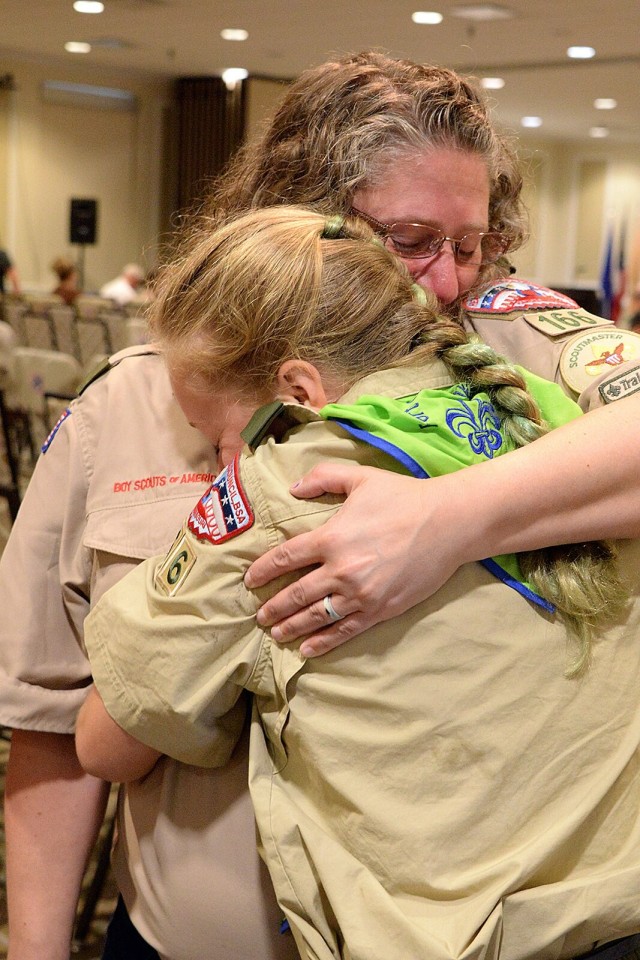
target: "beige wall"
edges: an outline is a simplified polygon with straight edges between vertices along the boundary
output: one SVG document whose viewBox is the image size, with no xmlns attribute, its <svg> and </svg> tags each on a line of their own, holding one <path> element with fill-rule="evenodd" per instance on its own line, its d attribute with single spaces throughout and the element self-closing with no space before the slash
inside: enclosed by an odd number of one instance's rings
<svg viewBox="0 0 640 960">
<path fill-rule="evenodd" d="M 66 68 L 29 63 L 1 61 L 0 72 L 12 73 L 17 90 L 4 94 L 4 112 L 0 103 L 0 168 L 4 203 L 0 203 L 2 239 L 15 261 L 26 289 L 48 289 L 55 280 L 48 267 L 55 256 L 67 255 L 76 261 L 81 248 L 69 244 L 69 210 L 71 197 L 94 198 L 98 201 L 98 243 L 84 247 L 85 287 L 93 290 L 118 273 L 125 262 L 137 261 L 147 268 L 155 263 L 161 201 L 162 110 L 170 92 L 166 82 L 136 80 L 106 72 L 98 76 L 77 66 Z M 43 98 L 42 85 L 45 79 L 108 86 L 129 90 L 137 97 L 133 112 L 50 102 Z"/>
</svg>

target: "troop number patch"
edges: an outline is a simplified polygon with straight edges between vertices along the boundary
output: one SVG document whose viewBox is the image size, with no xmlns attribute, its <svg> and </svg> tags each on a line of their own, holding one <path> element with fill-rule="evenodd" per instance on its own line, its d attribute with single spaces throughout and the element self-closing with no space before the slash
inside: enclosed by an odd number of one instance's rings
<svg viewBox="0 0 640 960">
<path fill-rule="evenodd" d="M 640 354 L 640 335 L 615 327 L 596 330 L 590 333 L 580 333 L 566 342 L 560 360 L 560 371 L 565 383 L 578 394 L 583 392 L 595 379 L 628 361 L 636 359 Z"/>
<path fill-rule="evenodd" d="M 177 539 L 161 565 L 156 571 L 154 580 L 156 588 L 161 592 L 169 596 L 175 594 L 194 565 L 196 558 L 195 554 L 186 536 L 183 532 Z"/>
<path fill-rule="evenodd" d="M 250 528 L 254 522 L 254 515 L 241 483 L 239 473 L 239 455 L 223 470 L 200 500 L 192 512 L 188 520 L 188 529 L 200 540 L 206 540 L 214 544 L 221 543 L 240 534 Z"/>
</svg>

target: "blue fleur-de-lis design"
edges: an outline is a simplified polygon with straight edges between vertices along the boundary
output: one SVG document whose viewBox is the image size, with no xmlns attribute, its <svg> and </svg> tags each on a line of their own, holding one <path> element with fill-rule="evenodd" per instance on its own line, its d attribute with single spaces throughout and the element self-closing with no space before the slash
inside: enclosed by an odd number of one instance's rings
<svg viewBox="0 0 640 960">
<path fill-rule="evenodd" d="M 489 459 L 493 458 L 495 452 L 501 448 L 503 440 L 499 430 L 500 426 L 500 420 L 492 404 L 480 398 L 476 398 L 473 402 L 478 405 L 475 411 L 469 402 L 469 390 L 462 386 L 453 391 L 460 396 L 460 408 L 453 408 L 447 411 L 446 418 L 447 425 L 456 436 L 467 440 L 473 452 L 477 455 L 482 455 Z"/>
</svg>

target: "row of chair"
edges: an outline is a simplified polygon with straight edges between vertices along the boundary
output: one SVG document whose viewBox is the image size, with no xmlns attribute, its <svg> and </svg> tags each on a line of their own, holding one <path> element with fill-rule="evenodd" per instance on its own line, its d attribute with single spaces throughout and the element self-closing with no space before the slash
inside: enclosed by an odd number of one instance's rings
<svg viewBox="0 0 640 960">
<path fill-rule="evenodd" d="M 81 383 L 100 361 L 119 349 L 147 341 L 146 325 L 141 315 L 131 315 L 98 298 L 84 305 L 82 313 L 56 301 L 6 297 L 2 303 L 4 320 L 0 320 L 0 422 L 4 451 L 5 471 L 0 477 L 0 496 L 7 500 L 11 517 L 15 519 L 25 476 L 29 476 L 44 440 L 66 406 L 76 394 Z"/>
</svg>

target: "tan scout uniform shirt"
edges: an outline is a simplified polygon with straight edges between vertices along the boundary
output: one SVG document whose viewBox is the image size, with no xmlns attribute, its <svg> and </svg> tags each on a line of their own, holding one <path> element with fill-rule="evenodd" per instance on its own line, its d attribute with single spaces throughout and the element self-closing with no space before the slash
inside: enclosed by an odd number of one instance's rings
<svg viewBox="0 0 640 960">
<path fill-rule="evenodd" d="M 40 457 L 0 565 L 0 722 L 11 727 L 72 734 L 77 713 L 92 679 L 82 640 L 84 619 L 102 593 L 143 559 L 167 549 L 183 516 L 212 481 L 210 445 L 186 423 L 173 398 L 161 359 L 142 347 L 119 353 L 120 361 L 71 404 L 71 414 L 60 424 L 45 454 Z M 147 779 L 121 792 L 114 867 L 132 917 L 144 937 L 171 960 L 290 959 L 296 954 L 291 937 L 278 934 L 280 916 L 266 874 L 255 851 L 255 825 L 247 788 L 246 745 L 242 744 L 226 769 L 205 771 L 168 760 L 161 762 Z"/>
<path fill-rule="evenodd" d="M 474 333 L 500 353 L 534 373 L 559 384 L 585 411 L 640 391 L 640 335 L 616 326 L 610 321 L 590 314 L 564 294 L 515 278 L 509 278 L 495 283 L 482 293 L 467 299 L 464 325 L 468 332 Z"/>
<path fill-rule="evenodd" d="M 304 662 L 295 648 L 274 645 L 253 619 L 259 601 L 277 588 L 247 593 L 241 577 L 251 561 L 277 542 L 320 525 L 338 508 L 327 498 L 306 503 L 288 493 L 290 483 L 322 458 L 390 466 L 386 456 L 349 438 L 336 424 L 321 422 L 303 408 L 289 408 L 291 417 L 311 421 L 236 461 L 192 513 L 166 558 L 141 565 L 103 599 L 87 623 L 87 641 L 96 683 L 113 718 L 138 738 L 189 763 L 212 762 L 209 729 L 244 687 L 255 694 L 251 749 L 251 786 L 264 851 L 282 904 L 305 958 L 363 960 L 551 960 L 576 956 L 596 944 L 640 931 L 640 729 L 638 603 L 597 642 L 589 674 L 579 681 L 563 677 L 570 652 L 562 625 L 474 563 L 462 567 L 438 593 L 399 618 L 381 624 L 324 657 Z M 342 402 L 370 393 L 396 397 L 442 382 L 415 371 L 395 370 L 364 379 Z M 640 546 L 636 541 L 625 546 L 623 561 L 636 585 Z"/>
</svg>

